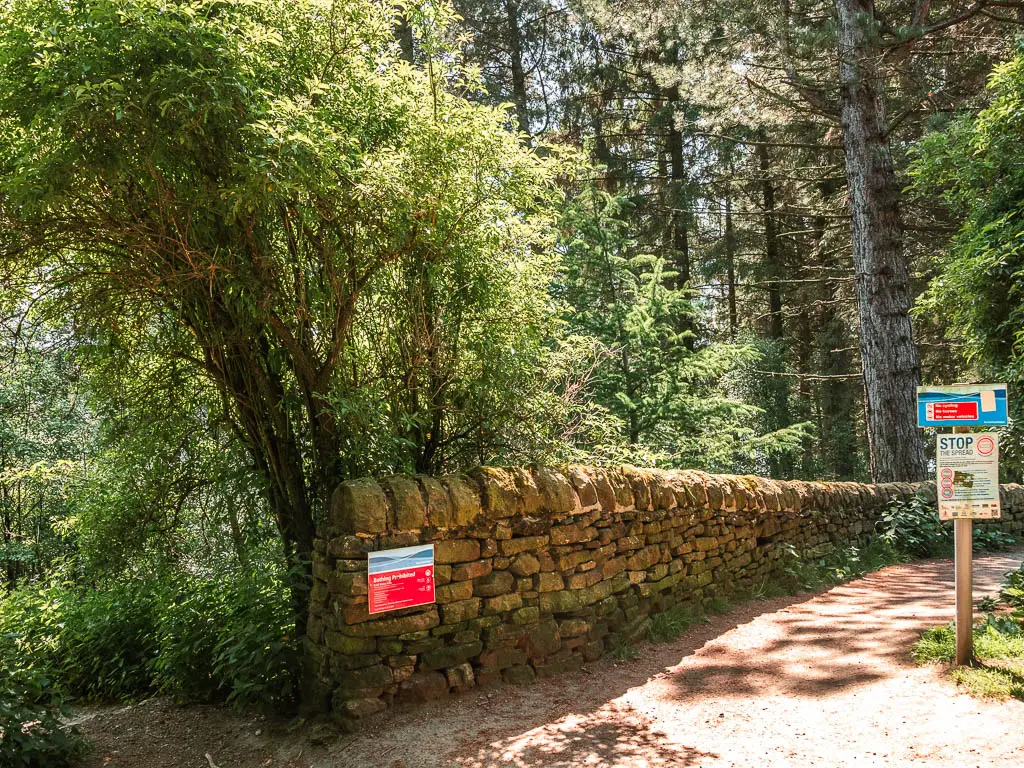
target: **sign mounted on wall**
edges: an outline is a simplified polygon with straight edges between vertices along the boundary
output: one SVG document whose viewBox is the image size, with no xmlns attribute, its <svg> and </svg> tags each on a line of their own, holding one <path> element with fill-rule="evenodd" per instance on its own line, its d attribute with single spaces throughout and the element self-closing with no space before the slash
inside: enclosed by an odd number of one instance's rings
<svg viewBox="0 0 1024 768">
<path fill-rule="evenodd" d="M 999 453 L 998 435 L 994 433 L 973 433 L 969 434 L 938 435 L 936 452 L 938 508 L 940 519 L 994 519 L 1000 517 L 998 458 Z"/>
<path fill-rule="evenodd" d="M 433 603 L 435 599 L 434 556 L 434 545 L 432 544 L 368 553 L 368 583 L 369 613 L 373 614 Z"/>
<path fill-rule="evenodd" d="M 991 385 L 933 386 L 917 387 L 918 427 L 1001 426 L 1008 424 L 1007 387 L 1004 383 Z"/>
</svg>

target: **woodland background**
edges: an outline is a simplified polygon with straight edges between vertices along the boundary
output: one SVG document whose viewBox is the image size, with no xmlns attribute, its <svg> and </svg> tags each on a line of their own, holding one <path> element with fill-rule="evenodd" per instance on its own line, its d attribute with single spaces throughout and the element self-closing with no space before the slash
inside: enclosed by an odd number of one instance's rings
<svg viewBox="0 0 1024 768">
<path fill-rule="evenodd" d="M 920 383 L 1007 381 L 1015 414 L 1021 409 L 1022 57 L 1017 44 L 1024 8 L 1012 1 L 940 2 L 640 2 L 503 0 L 383 4 L 361 0 L 244 3 L 10 0 L 0 7 L 0 563 L 6 594 L 0 618 L 11 653 L 55 679 L 60 694 L 106 699 L 160 688 L 191 699 L 226 695 L 241 703 L 293 700 L 312 537 L 338 481 L 365 475 L 458 472 L 479 464 L 621 463 L 820 480 L 921 480 L 932 440 L 913 423 L 913 388 Z M 1011 426 L 1002 445 L 1004 480 L 1021 481 L 1020 435 Z"/>
</svg>

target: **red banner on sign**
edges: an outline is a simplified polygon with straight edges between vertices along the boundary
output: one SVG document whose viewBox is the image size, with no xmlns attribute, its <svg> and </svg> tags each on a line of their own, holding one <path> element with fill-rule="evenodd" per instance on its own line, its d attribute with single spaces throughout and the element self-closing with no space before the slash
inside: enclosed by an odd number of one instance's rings
<svg viewBox="0 0 1024 768">
<path fill-rule="evenodd" d="M 950 401 L 952 402 L 932 403 L 926 405 L 929 420 L 961 420 L 970 421 L 978 419 L 978 403 L 965 401 Z"/>
<path fill-rule="evenodd" d="M 370 614 L 433 603 L 435 598 L 434 593 L 434 567 L 431 565 L 368 575 L 369 594 L 369 610 Z"/>
</svg>

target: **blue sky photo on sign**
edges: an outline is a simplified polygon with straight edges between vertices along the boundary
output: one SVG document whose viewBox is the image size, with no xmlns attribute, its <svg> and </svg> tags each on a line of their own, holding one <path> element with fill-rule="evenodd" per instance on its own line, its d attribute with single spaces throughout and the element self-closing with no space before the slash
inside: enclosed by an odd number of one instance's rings
<svg viewBox="0 0 1024 768">
<path fill-rule="evenodd" d="M 918 401 L 918 427 L 991 426 L 1000 426 L 1008 424 L 1007 389 L 1005 384 L 988 385 L 919 387 L 917 391 Z"/>
</svg>

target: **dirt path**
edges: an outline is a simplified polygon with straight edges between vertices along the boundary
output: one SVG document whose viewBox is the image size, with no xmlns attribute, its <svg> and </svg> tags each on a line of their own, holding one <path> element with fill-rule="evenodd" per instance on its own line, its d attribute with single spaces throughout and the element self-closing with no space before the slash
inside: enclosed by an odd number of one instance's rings
<svg viewBox="0 0 1024 768">
<path fill-rule="evenodd" d="M 206 751 L 220 768 L 262 765 L 328 768 L 488 768 L 492 766 L 593 766 L 630 768 L 756 766 L 1024 766 L 1024 702 L 983 702 L 957 693 L 936 667 L 915 667 L 907 652 L 922 630 L 953 618 L 952 565 L 947 560 L 892 567 L 824 593 L 745 604 L 692 629 L 674 643 L 644 646 L 636 659 L 626 662 L 603 660 L 578 673 L 525 688 L 497 687 L 410 710 L 396 710 L 356 736 L 328 737 L 322 729 L 270 727 L 222 712 L 158 706 L 161 725 L 135 729 L 133 739 L 119 741 L 111 729 L 118 719 L 101 713 L 83 726 L 101 747 L 93 755 L 94 766 L 207 766 Z M 978 558 L 975 569 L 976 599 L 995 591 L 1004 573 L 1018 566 L 1024 553 Z M 190 724 L 175 730 L 174 719 L 193 718 Z"/>
</svg>

